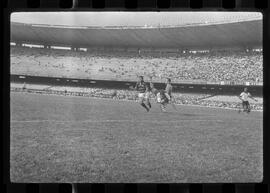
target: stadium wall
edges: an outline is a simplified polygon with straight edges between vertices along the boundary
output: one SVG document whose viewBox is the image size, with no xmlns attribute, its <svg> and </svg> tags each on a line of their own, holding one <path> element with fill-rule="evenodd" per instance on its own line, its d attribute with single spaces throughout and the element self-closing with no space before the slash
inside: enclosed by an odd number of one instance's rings
<svg viewBox="0 0 270 193">
<path fill-rule="evenodd" d="M 62 86 L 81 87 L 112 89 L 129 89 L 130 86 L 134 86 L 136 82 L 128 81 L 119 81 L 105 80 L 83 79 L 71 79 L 67 78 L 45 77 L 34 76 L 16 75 L 10 75 L 10 82 L 17 83 L 35 84 L 48 85 Z M 248 86 L 242 85 L 230 85 L 208 84 L 173 84 L 174 92 L 187 93 L 209 94 L 216 95 L 238 95 L 242 92 L 244 87 L 248 87 L 250 93 L 254 96 L 259 97 L 263 96 L 262 90 L 263 92 L 263 87 L 260 85 L 252 85 Z M 164 89 L 164 83 L 155 83 L 155 87 L 158 89 Z"/>
</svg>

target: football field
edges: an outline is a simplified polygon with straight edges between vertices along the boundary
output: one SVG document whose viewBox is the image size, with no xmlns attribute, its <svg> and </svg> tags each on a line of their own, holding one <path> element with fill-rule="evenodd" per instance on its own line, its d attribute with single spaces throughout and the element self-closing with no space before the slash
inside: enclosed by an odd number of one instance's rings
<svg viewBox="0 0 270 193">
<path fill-rule="evenodd" d="M 148 113 L 135 102 L 109 99 L 99 99 L 93 98 L 19 93 L 11 92 L 10 97 L 11 112 L 10 141 L 10 174 L 12 182 L 62 182 L 139 183 L 147 182 L 152 183 L 231 182 L 258 182 L 262 180 L 263 174 L 263 113 L 254 111 L 249 114 L 238 113 L 236 110 L 178 105 L 177 112 L 169 105 L 166 113 L 160 112 L 159 106 L 152 101 L 152 109 Z"/>
</svg>

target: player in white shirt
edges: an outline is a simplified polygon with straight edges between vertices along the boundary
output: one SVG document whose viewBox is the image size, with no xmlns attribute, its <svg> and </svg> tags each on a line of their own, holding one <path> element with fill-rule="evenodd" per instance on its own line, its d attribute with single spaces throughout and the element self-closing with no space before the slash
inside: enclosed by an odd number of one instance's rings
<svg viewBox="0 0 270 193">
<path fill-rule="evenodd" d="M 173 86 L 171 84 L 171 80 L 172 79 L 168 78 L 166 80 L 166 85 L 165 92 L 167 93 L 165 93 L 168 99 L 169 99 L 169 103 L 171 104 L 175 111 L 176 110 L 177 112 L 177 109 L 174 103 L 175 103 L 175 100 L 173 96 L 172 95 Z"/>
<path fill-rule="evenodd" d="M 166 106 L 169 102 L 169 95 L 165 92 L 167 91 L 162 90 L 159 90 L 155 88 L 153 82 L 152 84 L 152 80 L 150 77 L 150 87 L 151 93 L 155 96 L 156 100 L 156 102 L 160 104 L 160 108 L 162 112 L 166 112 L 165 108 Z"/>
<path fill-rule="evenodd" d="M 252 97 L 250 93 L 249 93 L 247 88 L 244 88 L 244 90 L 240 95 L 239 97 L 242 102 L 243 112 L 245 112 L 249 113 L 250 111 L 250 105 L 248 99 L 249 98 L 254 99 L 252 100 L 257 101 L 256 99 Z M 238 112 L 240 113 L 241 112 L 240 108 Z"/>
</svg>

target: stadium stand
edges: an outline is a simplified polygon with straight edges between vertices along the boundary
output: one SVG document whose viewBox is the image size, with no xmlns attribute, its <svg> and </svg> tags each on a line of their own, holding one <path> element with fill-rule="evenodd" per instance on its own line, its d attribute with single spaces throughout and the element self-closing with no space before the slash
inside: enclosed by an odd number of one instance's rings
<svg viewBox="0 0 270 193">
<path fill-rule="evenodd" d="M 257 52 L 240 50 L 214 51 L 203 53 L 198 53 L 194 54 L 190 53 L 174 53 L 150 52 L 132 52 L 114 51 L 110 50 L 101 52 L 92 50 L 87 52 L 81 51 L 61 50 L 37 48 L 17 47 L 13 46 L 11 49 L 11 74 L 28 75 L 56 77 L 85 78 L 111 80 L 137 80 L 137 75 L 152 76 L 154 81 L 160 82 L 162 77 L 170 77 L 176 82 L 194 81 L 193 82 L 207 81 L 211 82 L 230 81 L 236 84 L 247 82 L 263 82 L 263 71 L 262 52 Z"/>
</svg>

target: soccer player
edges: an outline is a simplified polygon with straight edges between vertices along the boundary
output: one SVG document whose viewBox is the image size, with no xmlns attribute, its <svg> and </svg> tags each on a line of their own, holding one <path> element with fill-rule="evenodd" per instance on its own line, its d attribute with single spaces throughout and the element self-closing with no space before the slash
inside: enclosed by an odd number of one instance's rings
<svg viewBox="0 0 270 193">
<path fill-rule="evenodd" d="M 139 80 L 136 84 L 135 86 L 135 90 L 139 91 L 138 92 L 139 104 L 146 109 L 146 110 L 148 113 L 151 107 L 151 104 L 149 100 L 150 94 L 150 89 L 146 83 L 147 82 L 144 82 L 143 76 L 139 76 Z M 145 100 L 146 104 L 144 102 Z M 147 103 L 148 107 L 146 105 Z"/>
<path fill-rule="evenodd" d="M 154 95 L 156 99 L 157 103 L 160 103 L 160 108 L 162 112 L 166 112 L 165 109 L 166 105 L 168 104 L 169 100 L 168 96 L 164 90 L 158 90 L 155 88 L 153 82 L 152 84 L 152 80 L 150 77 L 150 89 L 151 91 Z"/>
<path fill-rule="evenodd" d="M 163 90 L 158 90 L 160 91 L 157 91 L 156 95 L 156 99 L 159 104 L 160 102 L 160 108 L 162 112 L 166 112 L 165 108 L 166 106 L 169 102 L 169 98 L 166 96 L 169 96 L 165 94 L 167 93 Z"/>
<path fill-rule="evenodd" d="M 244 88 L 244 91 L 240 94 L 239 99 L 243 101 L 242 102 L 243 112 L 245 112 L 249 113 L 250 111 L 250 105 L 248 99 L 249 98 L 254 99 L 252 100 L 257 101 L 256 99 L 252 97 L 250 93 L 249 93 L 247 88 Z M 240 108 L 238 112 L 240 113 L 241 112 Z"/>
<path fill-rule="evenodd" d="M 174 109 L 175 110 L 177 111 L 176 107 L 174 103 L 175 101 L 173 97 L 172 96 L 172 90 L 173 88 L 171 84 L 171 79 L 169 78 L 168 77 L 166 81 L 166 85 L 165 92 L 167 93 L 165 93 L 167 97 L 168 98 L 170 103 Z"/>
</svg>

